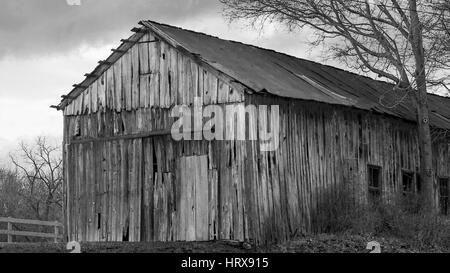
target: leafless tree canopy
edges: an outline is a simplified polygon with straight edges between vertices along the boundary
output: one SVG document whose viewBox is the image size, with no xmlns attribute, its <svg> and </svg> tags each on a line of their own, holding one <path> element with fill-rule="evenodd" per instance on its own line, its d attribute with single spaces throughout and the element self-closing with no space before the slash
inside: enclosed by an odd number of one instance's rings
<svg viewBox="0 0 450 273">
<path fill-rule="evenodd" d="M 269 21 L 278 22 L 288 26 L 292 30 L 301 29 L 306 27 L 315 30 L 314 45 L 326 42 L 334 57 L 338 58 L 349 67 L 358 71 L 370 72 L 396 83 L 399 88 L 417 89 L 415 56 L 413 47 L 415 42 L 413 30 L 416 26 L 422 30 L 427 80 L 428 86 L 435 86 L 449 83 L 450 54 L 449 45 L 450 8 L 448 3 L 433 1 L 417 1 L 417 10 L 420 18 L 419 22 L 415 22 L 408 12 L 411 7 L 411 1 L 405 0 L 358 0 L 354 1 L 340 0 L 220 0 L 225 6 L 225 15 L 231 19 L 250 19 L 255 25 Z"/>
<path fill-rule="evenodd" d="M 10 170 L 0 169 L 0 217 L 21 215 L 25 215 L 24 211 L 20 209 L 25 205 L 21 201 L 21 197 L 20 195 L 21 191 L 21 187 L 17 173 Z"/>
<path fill-rule="evenodd" d="M 51 146 L 45 138 L 39 137 L 32 146 L 25 143 L 20 143 L 20 152 L 16 155 L 11 155 L 11 160 L 16 168 L 16 172 L 20 183 L 20 195 L 23 201 L 29 208 L 33 214 L 31 217 L 41 220 L 56 220 L 60 215 L 62 207 L 62 185 L 63 181 L 62 168 L 62 161 L 60 149 L 57 147 Z"/>
<path fill-rule="evenodd" d="M 437 9 L 443 12 L 445 16 L 443 21 L 442 26 L 444 34 L 444 43 L 445 49 L 446 51 L 450 51 L 450 3 L 444 3 L 441 5 L 437 6 Z"/>
<path fill-rule="evenodd" d="M 272 21 L 285 25 L 291 30 L 307 28 L 314 30 L 313 45 L 322 44 L 338 59 L 354 70 L 371 73 L 395 83 L 394 90 L 385 90 L 397 94 L 398 101 L 387 107 L 393 107 L 407 98 L 411 98 L 415 105 L 420 152 L 421 176 L 424 185 L 422 193 L 424 209 L 430 212 L 435 212 L 435 188 L 433 180 L 432 143 L 430 128 L 430 115 L 427 95 L 430 88 L 446 86 L 450 82 L 449 19 L 449 3 L 443 0 L 436 1 L 416 0 L 356 0 L 352 1 L 342 0 L 220 0 L 225 6 L 225 15 L 232 20 L 239 19 L 246 19 L 257 25 Z"/>
</svg>

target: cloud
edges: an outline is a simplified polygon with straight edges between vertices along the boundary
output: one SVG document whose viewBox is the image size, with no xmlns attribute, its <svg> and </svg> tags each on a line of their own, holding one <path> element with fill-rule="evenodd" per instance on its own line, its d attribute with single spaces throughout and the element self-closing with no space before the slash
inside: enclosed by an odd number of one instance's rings
<svg viewBox="0 0 450 273">
<path fill-rule="evenodd" d="M 98 60 L 104 59 L 111 53 L 109 49 L 118 45 L 120 39 L 131 35 L 130 29 L 143 19 L 150 19 L 217 36 L 293 53 L 299 44 L 288 39 L 289 33 L 270 30 L 260 33 L 237 24 L 228 25 L 220 14 L 221 10 L 218 1 L 210 0 L 82 0 L 80 6 L 68 6 L 64 0 L 2 0 L 0 6 L 0 81 L 0 122 L 9 130 L 3 130 L 0 136 L 11 141 L 23 136 L 29 137 L 45 133 L 56 136 L 62 133 L 61 113 L 48 107 L 60 102 L 60 96 L 67 93 L 72 89 L 72 85 L 81 81 L 85 73 L 92 71 Z"/>
<path fill-rule="evenodd" d="M 61 95 L 66 94 L 72 89 L 72 84 L 81 82 L 85 73 L 92 71 L 98 60 L 104 59 L 111 53 L 110 49 L 117 46 L 121 38 L 125 38 L 131 35 L 130 29 L 140 20 L 149 19 L 229 39 L 272 49 L 300 57 L 316 59 L 316 55 L 308 51 L 303 35 L 288 32 L 284 27 L 267 26 L 261 33 L 240 22 L 229 24 L 221 15 L 221 8 L 218 0 L 81 0 L 81 5 L 69 6 L 65 0 L 1 0 L 0 6 L 0 71 L 0 122 L 6 130 L 2 131 L 0 142 L 0 163 L 6 159 L 1 157 L 8 152 L 11 145 L 23 137 L 28 138 L 43 134 L 58 137 L 62 134 L 62 113 L 48 107 L 58 103 Z"/>
<path fill-rule="evenodd" d="M 53 100 L 43 99 L 45 100 L 29 99 L 16 99 L 0 98 L 0 123 L 2 127 L 1 139 L 12 140 L 22 137 L 29 137 L 31 138 L 38 135 L 50 135 L 55 136 L 62 135 L 62 114 L 53 109 L 49 108 Z"/>
<path fill-rule="evenodd" d="M 117 33 L 122 33 L 127 36 L 131 27 L 136 25 L 139 20 L 148 19 L 175 24 L 180 24 L 188 20 L 192 21 L 199 17 L 211 14 L 219 16 L 221 10 L 218 1 L 210 0 L 105 0 L 81 0 L 81 5 L 69 5 L 66 0 L 41 0 L 37 1 L 23 0 L 1 0 L 0 7 L 0 58 L 5 56 L 26 57 L 37 54 L 42 55 L 64 53 L 83 45 L 102 45 L 113 42 L 117 42 Z"/>
</svg>

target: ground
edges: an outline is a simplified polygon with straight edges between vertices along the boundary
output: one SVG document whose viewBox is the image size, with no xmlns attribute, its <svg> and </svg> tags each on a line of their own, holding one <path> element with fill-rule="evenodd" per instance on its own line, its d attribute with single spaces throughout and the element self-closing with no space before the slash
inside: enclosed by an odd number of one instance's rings
<svg viewBox="0 0 450 273">
<path fill-rule="evenodd" d="M 414 246 L 409 243 L 396 239 L 349 235 L 318 235 L 314 236 L 300 238 L 281 244 L 248 249 L 245 245 L 233 242 L 195 242 L 155 243 L 85 243 L 81 244 L 82 252 L 85 253 L 256 253 L 272 252 L 281 253 L 365 253 L 370 252 L 366 248 L 368 242 L 373 241 L 377 241 L 381 246 L 381 251 L 384 253 L 447 252 L 448 250 L 435 247 L 422 247 Z M 49 244 L 17 245 L 0 245 L 0 253 L 63 253 L 68 252 L 65 248 L 65 244 Z"/>
<path fill-rule="evenodd" d="M 284 243 L 269 247 L 266 251 L 280 253 L 369 253 L 371 250 L 366 249 L 369 242 L 374 241 L 380 244 L 382 253 L 441 253 L 449 252 L 450 249 L 446 249 L 436 246 L 424 246 L 420 247 L 412 242 L 395 238 L 378 237 L 355 235 L 333 235 L 323 234 L 317 236 L 301 238 Z"/>
<path fill-rule="evenodd" d="M 83 253 L 212 253 L 242 253 L 249 252 L 240 243 L 222 242 L 155 242 L 153 243 L 81 243 L 81 249 Z M 40 244 L 22 244 L 0 245 L 0 253 L 67 253 L 66 245 L 61 243 L 58 244 L 46 243 Z"/>
</svg>

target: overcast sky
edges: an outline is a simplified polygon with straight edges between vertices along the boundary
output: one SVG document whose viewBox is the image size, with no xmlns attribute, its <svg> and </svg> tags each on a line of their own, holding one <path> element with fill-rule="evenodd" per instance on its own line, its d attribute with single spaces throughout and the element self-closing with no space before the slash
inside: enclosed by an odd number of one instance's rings
<svg viewBox="0 0 450 273">
<path fill-rule="evenodd" d="M 81 82 L 84 74 L 92 71 L 98 61 L 107 57 L 110 53 L 110 49 L 118 46 L 121 39 L 131 36 L 130 30 L 141 20 L 149 19 L 233 40 L 249 43 L 302 57 L 319 60 L 313 53 L 309 51 L 304 38 L 288 32 L 282 28 L 274 26 L 267 27 L 263 32 L 257 31 L 243 24 L 234 23 L 230 24 L 222 17 L 220 4 L 215 0 L 38 0 L 2 0 L 0 10 L 0 122 L 1 126 L 0 145 L 0 165 L 5 164 L 7 153 L 14 149 L 21 140 L 27 141 L 39 135 L 43 135 L 57 138 L 62 136 L 62 114 L 48 106 L 58 104 L 61 95 L 66 94 L 70 91 L 73 84 Z M 69 5 L 79 1 L 82 5 Z"/>
</svg>

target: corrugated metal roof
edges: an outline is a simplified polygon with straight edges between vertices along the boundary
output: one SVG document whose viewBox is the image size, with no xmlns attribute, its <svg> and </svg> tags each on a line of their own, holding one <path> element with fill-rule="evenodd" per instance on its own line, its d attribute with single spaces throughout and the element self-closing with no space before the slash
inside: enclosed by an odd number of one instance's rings
<svg viewBox="0 0 450 273">
<path fill-rule="evenodd" d="M 199 55 L 202 59 L 215 68 L 227 74 L 257 92 L 265 91 L 278 96 L 306 100 L 312 100 L 326 103 L 344 105 L 391 115 L 410 120 L 415 121 L 416 117 L 411 95 L 393 91 L 394 84 L 376 80 L 340 69 L 265 49 L 237 42 L 220 39 L 216 37 L 146 20 L 143 24 L 150 28 L 159 30 L 163 32 L 193 54 Z M 450 98 L 429 94 L 429 100 L 431 115 L 431 121 L 434 126 L 442 128 L 450 129 Z"/>
<path fill-rule="evenodd" d="M 232 41 L 225 40 L 212 36 L 151 21 L 143 21 L 139 24 L 150 29 L 167 42 L 192 54 L 205 63 L 235 79 L 255 92 L 267 92 L 282 97 L 316 101 L 331 104 L 344 105 L 395 116 L 412 121 L 416 120 L 415 108 L 412 101 L 412 96 L 393 91 L 393 84 L 376 80 L 340 69 L 254 46 Z M 441 128 L 450 129 L 450 98 L 429 94 L 429 101 L 432 125 Z M 118 58 L 113 56 L 107 60 Z M 136 40 L 135 34 L 132 40 Z"/>
</svg>

